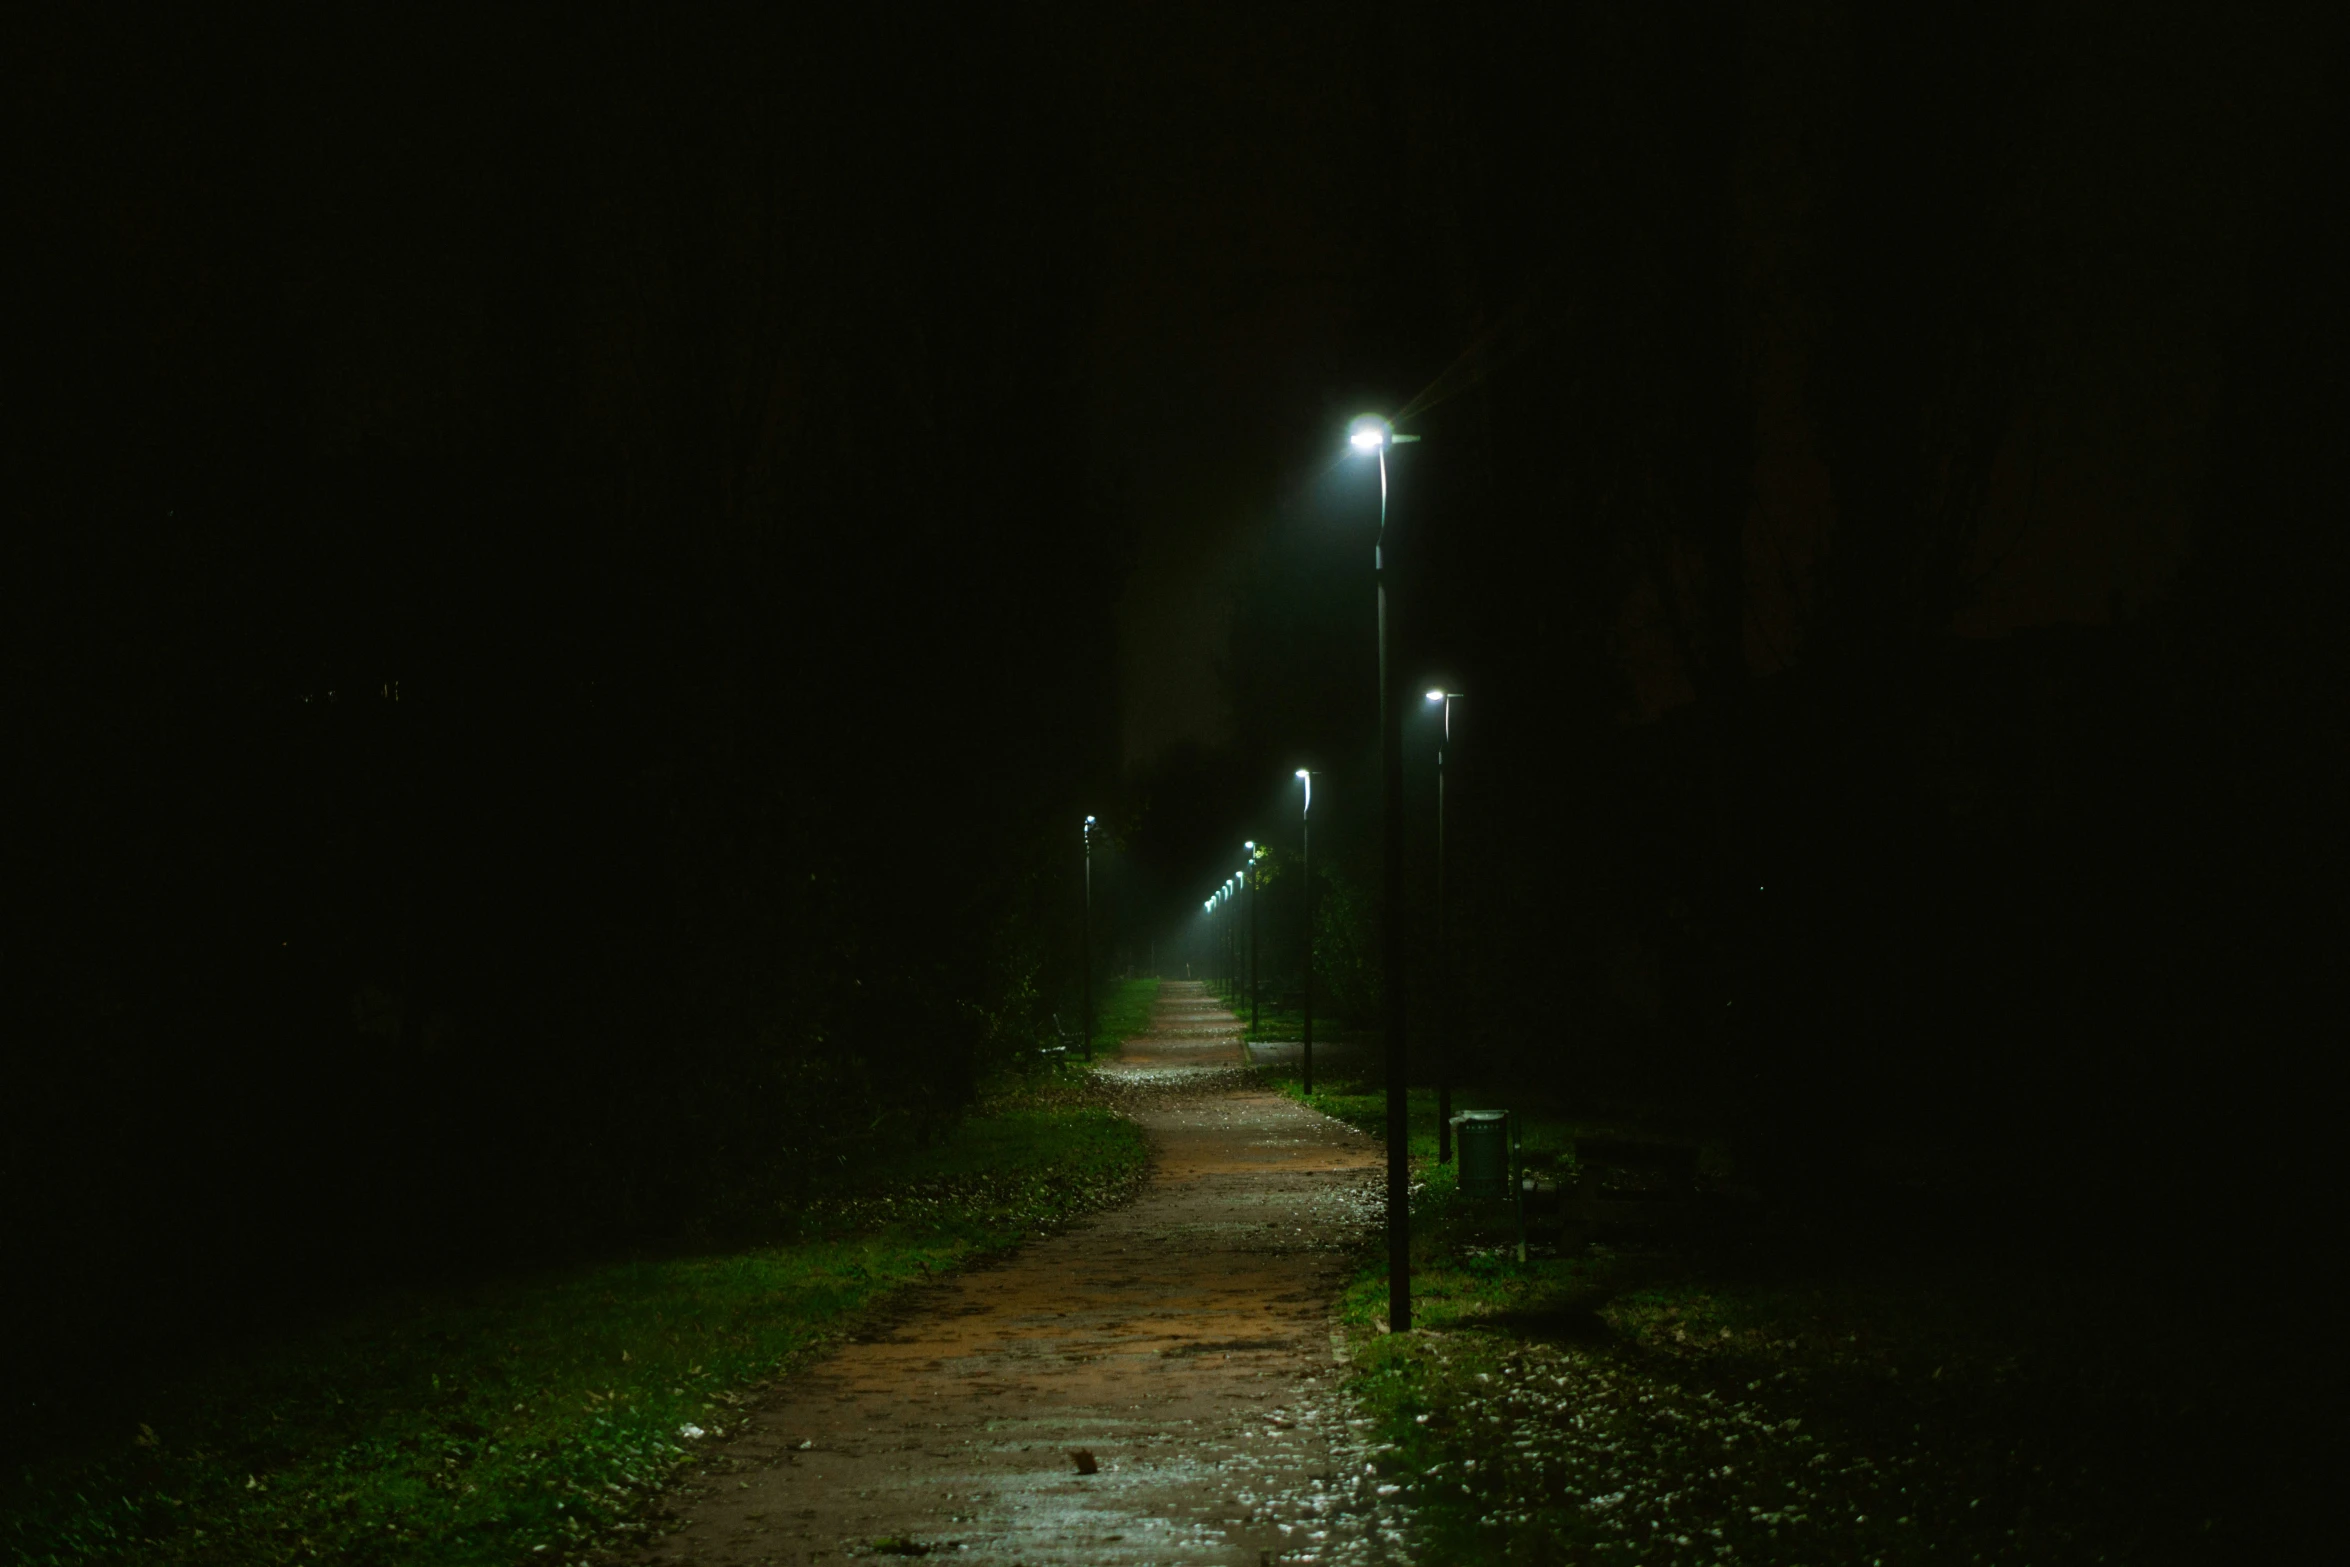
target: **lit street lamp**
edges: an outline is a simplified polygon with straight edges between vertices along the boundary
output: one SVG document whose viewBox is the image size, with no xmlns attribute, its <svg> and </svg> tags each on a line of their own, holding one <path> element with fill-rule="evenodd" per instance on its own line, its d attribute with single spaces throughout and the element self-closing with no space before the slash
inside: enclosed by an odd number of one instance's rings
<svg viewBox="0 0 2350 1567">
<path fill-rule="evenodd" d="M 1303 1092 L 1310 1097 L 1313 1090 L 1313 960 L 1314 946 L 1310 838 L 1311 793 L 1313 773 L 1301 767 L 1294 774 L 1303 786 L 1303 802 L 1301 814 L 1301 871 L 1304 941 L 1301 1050 Z"/>
<path fill-rule="evenodd" d="M 1435 1026 L 1432 1030 L 1438 1095 L 1439 1163 L 1451 1160 L 1450 1091 L 1447 1035 L 1451 1021 L 1451 971 L 1449 966 L 1446 841 L 1446 757 L 1450 742 L 1450 709 L 1461 693 L 1437 688 L 1425 692 L 1428 703 L 1440 705 L 1440 735 L 1437 753 L 1437 874 L 1435 950 Z"/>
<path fill-rule="evenodd" d="M 1083 987 L 1082 1019 L 1083 1023 L 1083 1059 L 1091 1061 L 1094 1030 L 1094 996 L 1090 957 L 1091 909 L 1090 832 L 1097 819 L 1090 815 L 1085 818 L 1081 829 L 1084 869 L 1084 914 L 1081 941 L 1081 980 Z"/>
<path fill-rule="evenodd" d="M 1259 962 L 1257 906 L 1262 883 L 1256 866 L 1257 848 L 1252 839 L 1244 844 L 1245 861 L 1243 875 L 1248 904 L 1247 977 L 1249 1008 L 1249 1033 L 1253 1037 L 1259 1027 Z"/>
<path fill-rule="evenodd" d="M 1403 930 L 1404 830 L 1402 807 L 1401 709 L 1389 680 L 1388 568 L 1385 560 L 1388 499 L 1387 452 L 1390 446 L 1418 440 L 1416 436 L 1398 435 L 1384 418 L 1368 414 L 1353 421 L 1348 442 L 1359 453 L 1377 456 L 1379 479 L 1379 533 L 1373 554 L 1378 614 L 1378 683 L 1382 808 L 1382 974 L 1385 1003 L 1385 1031 L 1389 1318 L 1390 1332 L 1401 1333 L 1410 1329 L 1408 1119 Z"/>
<path fill-rule="evenodd" d="M 1204 968 L 1208 967 L 1208 960 L 1212 960 L 1215 902 L 1212 896 L 1203 901 L 1203 919 L 1207 927 L 1209 947 L 1201 953 Z M 1191 976 L 1187 965 L 1186 978 Z"/>
<path fill-rule="evenodd" d="M 1223 914 L 1224 966 L 1224 992 L 1228 1003 L 1236 1004 L 1238 996 L 1239 950 L 1236 928 L 1237 909 L 1233 906 L 1237 893 L 1238 877 L 1231 875 L 1221 887 L 1219 896 Z"/>
<path fill-rule="evenodd" d="M 1215 990 L 1229 1001 L 1231 997 L 1231 912 L 1223 905 L 1231 903 L 1231 880 L 1228 875 L 1223 887 L 1215 888 Z"/>
</svg>

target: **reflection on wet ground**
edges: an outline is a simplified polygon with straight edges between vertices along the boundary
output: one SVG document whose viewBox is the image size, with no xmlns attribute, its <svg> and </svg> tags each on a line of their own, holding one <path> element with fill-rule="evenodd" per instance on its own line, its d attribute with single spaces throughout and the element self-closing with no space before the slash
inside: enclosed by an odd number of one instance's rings
<svg viewBox="0 0 2350 1567">
<path fill-rule="evenodd" d="M 796 1563 L 878 1554 L 950 1554 L 963 1561 L 1014 1563 L 1347 1563 L 1403 1560 L 1403 1518 L 1391 1485 L 1384 1496 L 1342 1397 L 1329 1309 L 1362 1226 L 1377 1216 L 1376 1145 L 1351 1129 L 1262 1089 L 1242 1070 L 1236 1021 L 1197 984 L 1165 983 L 1149 1035 L 1130 1042 L 1103 1074 L 1128 1087 L 1158 1157 L 1151 1184 L 1134 1203 L 932 1288 L 888 1325 L 793 1379 L 677 1490 L 674 1515 L 642 1560 L 699 1563 Z"/>
</svg>

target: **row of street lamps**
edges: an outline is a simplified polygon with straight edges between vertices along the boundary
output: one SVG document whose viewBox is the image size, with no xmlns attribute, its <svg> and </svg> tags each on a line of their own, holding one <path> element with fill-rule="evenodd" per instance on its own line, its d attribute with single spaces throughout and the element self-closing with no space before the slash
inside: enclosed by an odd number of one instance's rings
<svg viewBox="0 0 2350 1567">
<path fill-rule="evenodd" d="M 1384 1007 L 1386 1190 L 1390 1328 L 1397 1333 L 1410 1328 L 1408 1104 L 1404 970 L 1404 856 L 1402 714 L 1390 688 L 1387 525 L 1389 448 L 1418 441 L 1377 415 L 1364 415 L 1351 423 L 1347 442 L 1356 453 L 1377 459 L 1379 483 L 1378 533 L 1374 544 L 1381 772 L 1382 910 L 1381 948 Z M 1439 710 L 1441 735 L 1437 757 L 1436 1027 L 1432 1029 L 1437 1069 L 1440 1162 L 1451 1158 L 1450 1085 L 1444 1031 L 1448 1022 L 1449 978 L 1446 956 L 1445 775 L 1452 708 L 1461 693 L 1438 687 L 1425 695 Z M 1251 1033 L 1259 1026 L 1257 907 L 1263 852 L 1253 840 L 1244 846 L 1245 864 L 1204 902 L 1211 920 L 1221 909 L 1226 976 L 1235 985 L 1243 978 L 1244 958 L 1234 899 L 1246 896 L 1245 976 Z M 1295 775 L 1303 787 L 1301 822 L 1306 950 L 1301 1061 L 1304 1091 L 1313 1089 L 1313 926 L 1310 828 L 1314 772 L 1301 767 Z M 1086 933 L 1082 943 L 1084 1053 L 1090 1059 L 1094 1025 L 1090 948 L 1091 904 L 1091 835 L 1096 819 L 1088 815 L 1083 822 Z"/>
<path fill-rule="evenodd" d="M 1404 976 L 1404 855 L 1402 713 L 1390 686 L 1387 529 L 1389 448 L 1418 441 L 1418 436 L 1399 434 L 1385 418 L 1366 414 L 1351 424 L 1347 441 L 1356 453 L 1377 459 L 1379 483 L 1378 533 L 1374 545 L 1380 728 L 1382 879 L 1381 961 L 1384 1001 L 1386 1192 L 1390 1328 L 1398 1333 L 1410 1329 L 1407 1035 Z M 1451 1160 L 1450 1082 L 1445 1033 L 1449 1020 L 1445 767 L 1453 705 L 1462 694 L 1440 687 L 1425 694 L 1437 708 L 1441 727 L 1437 761 L 1437 871 L 1435 1025 L 1431 1030 L 1436 1062 L 1440 1162 Z M 1244 871 L 1229 879 L 1205 903 L 1210 917 L 1224 907 L 1228 971 L 1237 979 L 1240 956 L 1230 901 L 1244 894 L 1249 898 L 1246 973 L 1251 1033 L 1259 1022 L 1256 917 L 1260 851 L 1250 842 Z M 1301 831 L 1306 954 L 1301 1059 L 1303 1089 L 1313 1089 L 1313 924 L 1310 832 L 1314 773 L 1302 768 L 1295 773 L 1303 788 Z"/>
<path fill-rule="evenodd" d="M 1229 995 L 1236 1003 L 1245 987 L 1250 1009 L 1249 1029 L 1253 1032 L 1258 1024 L 1256 895 L 1261 883 L 1256 863 L 1266 852 L 1252 841 L 1244 843 L 1244 864 L 1205 901 L 1204 910 L 1212 919 L 1221 907 L 1228 916 L 1218 931 L 1222 948 L 1221 974 Z M 1230 906 L 1245 898 L 1248 914 L 1248 925 L 1245 943 L 1237 927 L 1238 909 Z"/>
</svg>

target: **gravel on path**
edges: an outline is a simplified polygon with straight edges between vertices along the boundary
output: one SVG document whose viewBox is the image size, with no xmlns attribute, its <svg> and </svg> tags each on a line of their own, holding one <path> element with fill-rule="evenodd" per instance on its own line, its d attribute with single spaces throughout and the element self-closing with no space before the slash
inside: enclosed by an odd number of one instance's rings
<svg viewBox="0 0 2350 1567">
<path fill-rule="evenodd" d="M 1243 1068 L 1238 1022 L 1197 984 L 1165 982 L 1149 1032 L 1099 1069 L 1153 1140 L 1153 1176 L 1138 1200 L 927 1289 L 910 1308 L 780 1386 L 740 1431 L 681 1477 L 661 1532 L 638 1559 L 673 1564 L 801 1563 L 932 1554 L 972 1563 L 1047 1564 L 1402 1562 L 1405 1524 L 1393 1486 L 1381 1487 L 1338 1386 L 1343 1372 L 1330 1310 L 1366 1226 L 1378 1216 L 1379 1148 L 1362 1134 L 1261 1087 Z"/>
</svg>

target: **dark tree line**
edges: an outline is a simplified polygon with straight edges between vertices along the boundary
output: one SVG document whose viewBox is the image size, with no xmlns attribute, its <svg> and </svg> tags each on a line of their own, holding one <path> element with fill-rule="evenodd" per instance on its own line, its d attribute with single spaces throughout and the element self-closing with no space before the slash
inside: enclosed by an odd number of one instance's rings
<svg viewBox="0 0 2350 1567">
<path fill-rule="evenodd" d="M 1772 1169 L 1842 1178 L 1860 1145 L 1921 1137 L 2024 1138 L 2083 1182 L 2148 1195 L 2140 1216 L 2178 1212 L 2182 1193 L 2286 1193 L 2296 1214 L 2317 1191 L 2315 1104 L 2342 917 L 2344 482 L 2343 175 L 2325 90 L 2340 62 L 2338 30 L 2291 7 L 2233 18 L 2172 7 L 2127 28 L 2094 7 L 1474 6 L 1407 10 L 1384 89 L 1409 155 L 1376 267 L 1387 334 L 1359 384 L 1430 388 L 1408 412 L 1426 442 L 1398 453 L 1403 685 L 1440 675 L 1466 691 L 1453 785 L 1466 1020 L 1489 1078 L 1726 1112 Z M 1329 791 L 1353 837 L 1316 845 L 1369 886 L 1369 589 L 1342 475 L 1270 522 L 1233 629 L 1234 777 L 1280 778 L 1301 750 L 1353 771 Z M 2061 586 L 2096 500 L 2064 485 L 2106 462 L 2151 566 L 2092 615 L 2010 613 L 1994 597 L 2010 564 Z M 2156 424 L 2132 379 L 2177 363 L 2200 416 Z M 1429 738 L 1415 736 L 1412 813 L 1424 889 Z M 2170 472 L 2185 545 L 2158 543 Z M 1251 823 L 1287 820 L 1234 783 Z"/>
<path fill-rule="evenodd" d="M 1964 7 L 1810 12 L 1750 6 L 1640 24 L 1583 13 L 1569 50 L 1592 126 L 1566 145 L 1631 150 L 1557 184 L 1552 230 L 1528 242 L 1522 203 L 1465 199 L 1457 264 L 1472 302 L 1557 292 L 1560 326 L 1481 393 L 1430 412 L 1431 433 L 1484 444 L 1487 472 L 1430 468 L 1445 583 L 1423 634 L 1456 646 L 1494 689 L 1478 773 L 1508 840 L 1480 846 L 1499 881 L 1466 956 L 1484 969 L 1497 1050 L 1591 1086 L 1704 1098 L 1736 1108 L 1781 1161 L 1828 1160 L 1899 1128 L 2075 1142 L 2105 1178 L 2173 1193 L 2254 1152 L 2257 1188 L 2306 1188 L 2305 1146 L 2289 1135 L 2322 1068 L 2308 1035 L 2340 929 L 2341 832 L 2328 806 L 2344 784 L 2339 620 L 2317 609 L 2341 591 L 2339 423 L 2346 399 L 2331 275 L 2343 242 L 2340 169 L 2314 116 L 2265 143 L 2226 124 L 2232 61 L 2196 61 L 2187 117 L 2266 201 L 2246 215 L 2242 270 L 2136 319 L 2118 344 L 2067 341 L 2088 291 L 2139 288 L 2124 195 L 2074 192 L 2089 216 L 2052 209 L 2066 94 L 2099 93 L 2099 73 L 2143 68 L 2087 15 Z M 2037 414 L 2097 356 L 2202 325 L 2223 334 L 2190 539 L 2168 591 L 2096 628 L 1954 634 L 2010 537 L 1993 492 L 2063 465 L 2064 427 Z M 1616 606 L 1645 596 L 1680 697 L 1657 724 L 1601 735 L 1566 670 L 1639 664 Z M 1807 407 L 1829 520 L 1813 538 L 1755 517 L 1755 462 L 1775 397 Z M 1573 1021 L 1511 1009 L 1526 974 L 1553 974 L 1587 997 Z M 1469 158 L 1540 135 L 1541 125 L 1470 123 L 1442 139 Z M 1671 41 L 1682 25 L 1735 45 L 1708 59 Z M 2203 1124 L 2204 1153 L 2177 1148 L 2181 1117 Z M 1581 630 L 1581 649 L 1544 657 L 1540 640 Z M 1758 584 L 1776 577 L 1786 610 L 1758 609 Z M 2151 467 L 2161 436 L 2145 431 L 2128 456 Z"/>
<path fill-rule="evenodd" d="M 1074 976 L 1062 946 L 1082 783 L 1109 765 L 1108 622 L 1116 550 L 1071 482 L 1074 235 L 1086 213 L 1052 50 L 1000 17 L 861 18 L 750 6 L 667 16 L 570 11 L 441 25 L 377 14 L 128 28 L 79 12 L 11 22 L 4 563 L 8 764 L 4 1140 L 12 1424 L 30 1401 L 356 1286 L 762 1224 L 853 1137 L 907 1138 L 954 1112 L 990 1061 L 1033 1047 Z"/>
</svg>

